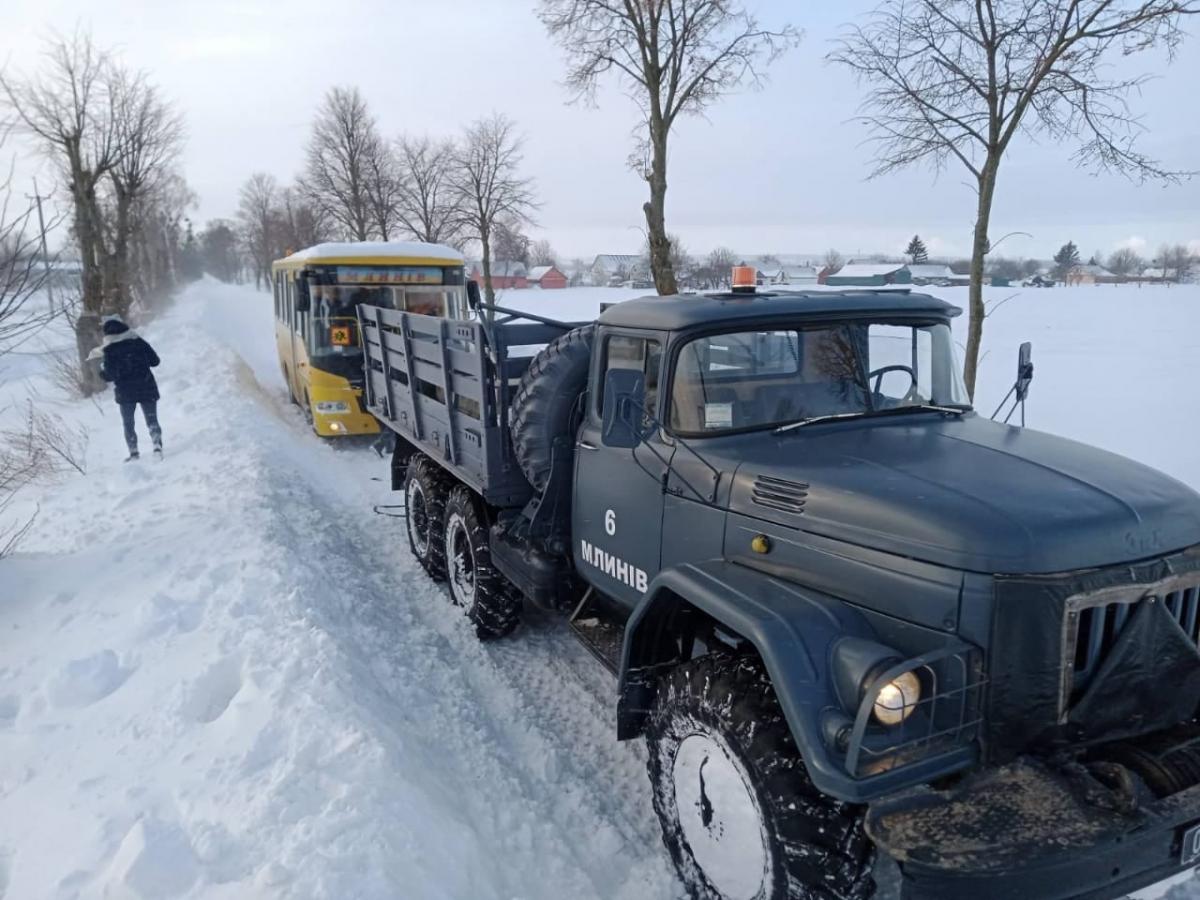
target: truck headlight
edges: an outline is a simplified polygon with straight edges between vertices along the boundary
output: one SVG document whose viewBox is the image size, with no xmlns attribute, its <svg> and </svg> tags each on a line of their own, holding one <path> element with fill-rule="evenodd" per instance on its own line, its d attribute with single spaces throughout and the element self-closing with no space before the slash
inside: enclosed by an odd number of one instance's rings
<svg viewBox="0 0 1200 900">
<path fill-rule="evenodd" d="M 903 659 L 894 649 L 864 638 L 846 637 L 836 643 L 832 656 L 834 682 L 838 697 L 845 712 L 851 716 L 856 714 L 882 675 L 902 665 Z M 877 721 L 886 726 L 900 725 L 913 713 L 921 695 L 921 681 L 914 671 L 906 671 L 894 677 L 880 688 L 873 702 L 872 714 Z"/>
<path fill-rule="evenodd" d="M 343 401 L 319 401 L 314 404 L 316 412 L 324 414 L 346 413 L 350 412 L 349 404 Z"/>
<path fill-rule="evenodd" d="M 879 691 L 873 706 L 873 714 L 880 723 L 887 726 L 899 725 L 911 715 L 920 699 L 921 691 L 920 680 L 914 672 L 910 671 L 900 675 L 883 686 Z"/>
</svg>

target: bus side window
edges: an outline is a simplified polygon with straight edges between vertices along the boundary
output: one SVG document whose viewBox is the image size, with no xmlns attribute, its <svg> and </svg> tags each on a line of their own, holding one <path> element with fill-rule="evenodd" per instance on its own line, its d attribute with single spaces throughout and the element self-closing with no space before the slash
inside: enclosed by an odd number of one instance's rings
<svg viewBox="0 0 1200 900">
<path fill-rule="evenodd" d="M 293 305 L 293 294 L 291 278 L 285 276 L 284 280 L 285 296 L 285 308 L 284 321 L 291 327 L 293 320 L 293 315 L 292 311 Z"/>
</svg>

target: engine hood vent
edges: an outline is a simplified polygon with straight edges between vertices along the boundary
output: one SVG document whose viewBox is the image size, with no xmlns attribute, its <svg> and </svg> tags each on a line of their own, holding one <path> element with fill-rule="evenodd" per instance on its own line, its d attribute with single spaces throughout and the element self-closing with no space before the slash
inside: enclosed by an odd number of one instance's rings
<svg viewBox="0 0 1200 900">
<path fill-rule="evenodd" d="M 754 481 L 751 497 L 753 504 L 798 515 L 803 514 L 809 488 L 807 483 L 797 482 L 759 474 Z"/>
</svg>

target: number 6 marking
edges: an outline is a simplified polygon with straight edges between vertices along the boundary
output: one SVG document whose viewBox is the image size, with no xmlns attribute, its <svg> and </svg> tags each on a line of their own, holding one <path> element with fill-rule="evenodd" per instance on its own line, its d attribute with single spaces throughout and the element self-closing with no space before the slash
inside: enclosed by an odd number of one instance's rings
<svg viewBox="0 0 1200 900">
<path fill-rule="evenodd" d="M 615 535 L 616 525 L 615 513 L 611 508 L 605 512 L 605 527 L 606 533 L 610 536 Z"/>
</svg>

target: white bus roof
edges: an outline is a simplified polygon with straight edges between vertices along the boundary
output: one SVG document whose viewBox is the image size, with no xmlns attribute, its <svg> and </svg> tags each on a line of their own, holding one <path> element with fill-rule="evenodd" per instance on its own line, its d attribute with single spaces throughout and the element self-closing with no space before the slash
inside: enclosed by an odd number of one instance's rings
<svg viewBox="0 0 1200 900">
<path fill-rule="evenodd" d="M 290 266 L 308 263 L 361 265 L 384 265 L 402 263 L 421 265 L 466 264 L 463 254 L 451 247 L 439 244 L 412 241 L 390 242 L 327 242 L 298 251 L 276 262 L 276 266 Z"/>
</svg>

